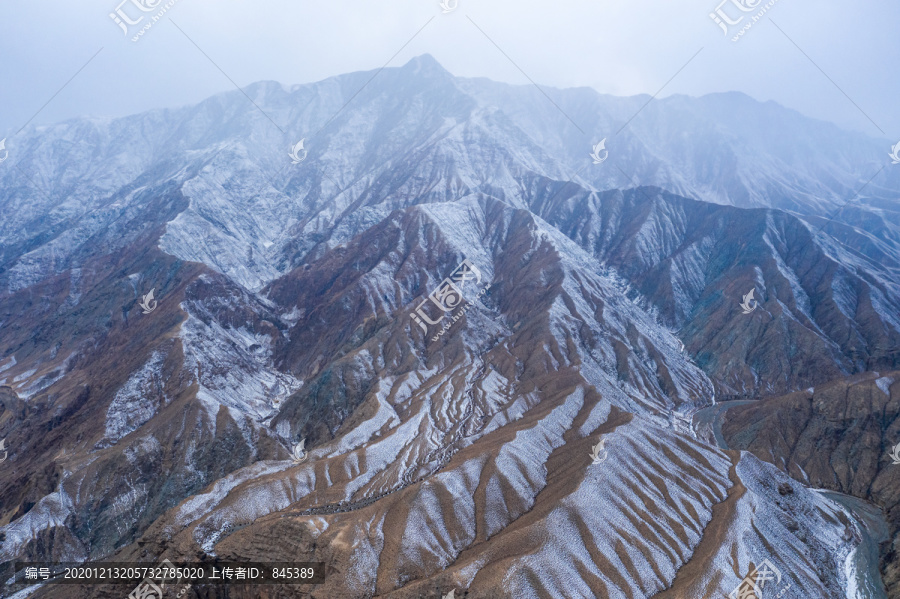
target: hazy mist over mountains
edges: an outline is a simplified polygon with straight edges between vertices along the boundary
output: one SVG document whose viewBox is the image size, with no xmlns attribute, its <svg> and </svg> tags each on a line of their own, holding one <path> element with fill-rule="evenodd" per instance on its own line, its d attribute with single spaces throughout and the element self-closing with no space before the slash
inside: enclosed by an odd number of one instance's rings
<svg viewBox="0 0 900 599">
<path fill-rule="evenodd" d="M 229 563 L 310 563 L 317 569 L 317 584 L 168 584 L 167 596 L 188 597 L 354 597 L 879 598 L 900 596 L 900 454 L 900 167 L 891 163 L 892 144 L 741 93 L 618 97 L 584 87 L 557 89 L 454 76 L 428 53 L 402 64 L 290 86 L 266 80 L 189 105 L 114 118 L 78 117 L 50 125 L 31 124 L 7 140 L 0 172 L 0 452 L 0 597 L 124 597 L 135 584 L 13 585 L 14 562 Z"/>
</svg>

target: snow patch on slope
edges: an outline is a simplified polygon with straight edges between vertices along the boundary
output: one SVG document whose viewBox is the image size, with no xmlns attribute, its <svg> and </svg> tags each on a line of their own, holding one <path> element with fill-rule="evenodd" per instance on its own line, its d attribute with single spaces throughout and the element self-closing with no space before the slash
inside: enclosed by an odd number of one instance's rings
<svg viewBox="0 0 900 599">
<path fill-rule="evenodd" d="M 894 380 L 892 377 L 879 377 L 875 382 L 878 388 L 886 395 L 890 398 L 890 385 L 893 384 Z"/>
<path fill-rule="evenodd" d="M 19 556 L 29 542 L 37 538 L 39 534 L 50 528 L 59 527 L 64 527 L 66 519 L 73 514 L 74 505 L 72 500 L 61 487 L 57 492 L 48 495 L 39 500 L 25 515 L 13 522 L 0 528 L 0 532 L 5 533 L 5 539 L 0 547 L 0 561 L 6 561 L 11 560 Z"/>
<path fill-rule="evenodd" d="M 115 444 L 122 438 L 137 429 L 152 418 L 166 401 L 163 389 L 165 382 L 161 371 L 165 356 L 160 352 L 155 350 L 143 367 L 134 373 L 129 379 L 117 392 L 107 411 L 104 438 L 98 443 L 97 448 L 108 447 Z"/>
<path fill-rule="evenodd" d="M 268 335 L 256 333 L 244 327 L 221 323 L 198 302 L 185 302 L 180 306 L 189 315 L 182 326 L 181 333 L 186 363 L 196 374 L 199 389 L 197 395 L 207 410 L 210 422 L 214 425 L 219 406 L 224 405 L 255 420 L 263 420 L 274 413 L 274 407 L 302 386 L 302 382 L 289 374 L 278 371 L 271 363 L 272 341 Z"/>
</svg>

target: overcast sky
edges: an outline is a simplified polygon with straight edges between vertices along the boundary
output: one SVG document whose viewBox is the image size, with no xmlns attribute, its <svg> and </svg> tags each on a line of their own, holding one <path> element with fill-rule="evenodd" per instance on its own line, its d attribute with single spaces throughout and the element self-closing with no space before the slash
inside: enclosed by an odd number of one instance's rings
<svg viewBox="0 0 900 599">
<path fill-rule="evenodd" d="M 779 0 L 735 43 L 730 38 L 771 0 L 726 0 L 720 10 L 729 19 L 746 18 L 726 35 L 710 17 L 721 0 L 561 0 L 546 1 L 460 0 L 454 11 L 443 14 L 438 0 L 327 0 L 180 0 L 136 43 L 130 39 L 168 0 L 145 14 L 134 3 L 157 4 L 155 0 L 79 0 L 75 2 L 0 0 L 0 138 L 13 136 L 27 122 L 50 123 L 76 116 L 122 116 L 150 109 L 196 103 L 213 94 L 261 80 L 274 80 L 288 85 L 311 82 L 348 72 L 401 65 L 416 55 L 430 53 L 450 71 L 458 76 L 480 76 L 517 84 L 537 83 L 557 87 L 588 86 L 600 92 L 618 95 L 682 93 L 692 95 L 737 90 L 763 101 L 773 100 L 806 114 L 894 142 L 900 139 L 898 33 L 900 2 L 893 0 Z M 147 15 L 126 34 L 109 16 L 118 7 L 131 20 Z M 740 2 L 757 8 L 743 13 L 735 4 Z"/>
</svg>

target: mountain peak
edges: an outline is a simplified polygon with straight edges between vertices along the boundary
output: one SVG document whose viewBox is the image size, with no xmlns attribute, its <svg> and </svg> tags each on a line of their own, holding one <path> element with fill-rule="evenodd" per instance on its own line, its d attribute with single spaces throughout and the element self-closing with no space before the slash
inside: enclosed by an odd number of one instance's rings
<svg viewBox="0 0 900 599">
<path fill-rule="evenodd" d="M 401 69 L 415 75 L 422 74 L 432 76 L 453 76 L 431 55 L 427 53 L 415 57 L 409 60 Z"/>
</svg>

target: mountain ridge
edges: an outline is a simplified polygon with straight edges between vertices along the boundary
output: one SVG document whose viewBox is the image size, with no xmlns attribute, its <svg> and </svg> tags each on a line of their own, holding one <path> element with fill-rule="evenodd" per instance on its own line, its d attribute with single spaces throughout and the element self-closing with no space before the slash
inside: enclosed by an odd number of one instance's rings
<svg viewBox="0 0 900 599">
<path fill-rule="evenodd" d="M 378 73 L 359 73 L 296 89 L 266 84 L 247 90 L 267 114 L 233 91 L 181 110 L 97 126 L 80 121 L 33 138 L 0 169 L 0 204 L 12 217 L 0 227 L 0 433 L 12 450 L 0 474 L 0 566 L 22 559 L 294 559 L 301 554 L 326 563 L 330 577 L 310 595 L 407 597 L 467 590 L 471 596 L 566 596 L 565 579 L 579 595 L 617 592 L 629 597 L 729 594 L 762 558 L 775 562 L 795 589 L 785 597 L 847 595 L 852 584 L 842 564 L 860 548 L 861 531 L 844 508 L 750 454 L 718 449 L 699 433 L 691 418 L 724 396 L 786 393 L 875 368 L 896 369 L 900 354 L 878 350 L 900 345 L 899 235 L 888 186 L 841 214 L 844 221 L 821 222 L 869 158 L 854 159 L 823 182 L 818 177 L 842 152 L 806 154 L 822 132 L 812 126 L 793 146 L 813 166 L 798 174 L 774 152 L 758 157 L 732 133 L 692 140 L 683 131 L 717 132 L 718 123 L 679 118 L 702 109 L 655 101 L 637 116 L 602 164 L 592 164 L 589 141 L 536 89 L 460 80 L 425 58 Z M 582 107 L 588 122 L 607 125 L 632 116 L 630 102 Z M 98 597 L 115 589 L 44 587 L 38 597 Z M 760 181 L 748 179 L 738 156 L 768 166 Z M 667 148 L 680 148 L 692 167 L 660 161 Z M 307 154 L 294 165 L 287 151 L 305 134 Z M 751 287 L 759 292 L 752 311 L 743 314 L 739 302 Z M 295 464 L 290 448 L 304 439 L 308 458 Z M 148 312 L 139 305 L 152 288 L 159 305 Z M 609 455 L 594 464 L 591 448 L 602 442 Z M 465 263 L 476 271 L 451 279 Z M 23 180 L 16 167 L 40 176 Z"/>
</svg>

